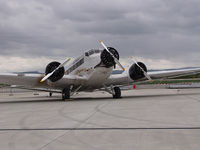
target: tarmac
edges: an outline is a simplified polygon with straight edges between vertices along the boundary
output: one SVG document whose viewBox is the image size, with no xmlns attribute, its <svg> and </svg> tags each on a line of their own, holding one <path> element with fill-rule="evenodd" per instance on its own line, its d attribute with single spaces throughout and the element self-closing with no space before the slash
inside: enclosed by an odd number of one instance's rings
<svg viewBox="0 0 200 150">
<path fill-rule="evenodd" d="M 110 95 L 104 92 L 82 93 L 74 96 L 68 101 L 60 101 L 61 95 L 56 94 L 51 97 L 46 93 L 39 92 L 39 93 L 32 92 L 18 93 L 0 93 L 0 149 L 5 150 L 134 150 L 199 150 L 200 144 L 200 89 L 147 89 L 122 91 L 122 99 L 112 99 Z"/>
</svg>

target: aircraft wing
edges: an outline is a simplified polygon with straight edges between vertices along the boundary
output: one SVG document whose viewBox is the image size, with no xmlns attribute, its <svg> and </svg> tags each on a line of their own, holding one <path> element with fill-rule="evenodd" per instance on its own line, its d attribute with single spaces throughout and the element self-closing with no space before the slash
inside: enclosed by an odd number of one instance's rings
<svg viewBox="0 0 200 150">
<path fill-rule="evenodd" d="M 177 69 L 171 70 L 155 71 L 149 72 L 148 74 L 153 80 L 157 80 L 157 82 L 160 78 L 160 80 L 165 79 L 172 79 L 178 77 L 189 75 L 193 75 L 199 73 L 200 73 L 200 68 L 190 68 L 188 69 Z M 112 85 L 119 85 L 117 86 L 124 85 L 128 85 L 143 81 L 147 80 L 148 79 L 144 78 L 137 80 L 134 81 L 129 78 L 129 74 L 128 71 L 126 71 L 121 74 L 115 74 L 110 76 L 106 83 L 107 86 Z"/>
<path fill-rule="evenodd" d="M 37 88 L 54 89 L 62 90 L 64 88 L 68 87 L 73 84 L 75 86 L 80 86 L 78 85 L 83 84 L 88 80 L 84 77 L 67 75 L 64 75 L 63 78 L 58 81 L 54 83 L 51 83 L 47 84 L 48 81 L 42 82 L 41 84 L 40 80 L 45 76 L 42 74 L 24 74 L 18 73 L 20 74 L 12 73 L 1 73 L 0 76 L 0 84 L 7 85 L 16 85 L 19 87 L 25 87 L 31 89 Z"/>
<path fill-rule="evenodd" d="M 18 73 L 20 74 L 14 73 L 1 73 L 0 76 L 0 84 L 7 85 L 17 85 L 18 87 L 22 87 L 30 89 L 34 89 L 36 90 L 41 88 L 46 89 L 48 89 L 46 91 L 58 90 L 62 90 L 63 88 L 70 87 L 70 85 L 76 86 L 85 85 L 88 81 L 87 77 L 82 77 L 74 75 L 64 75 L 63 78 L 56 82 L 52 83 L 47 83 L 50 81 L 47 81 L 40 83 L 40 81 L 44 76 L 44 74 L 24 74 Z M 198 73 L 200 73 L 200 68 L 193 68 L 189 69 L 182 69 L 163 71 L 157 71 L 149 72 L 148 75 L 154 80 L 164 79 L 178 77 L 188 75 L 192 75 Z M 139 79 L 134 81 L 130 79 L 129 75 L 128 70 L 120 74 L 111 75 L 108 79 L 105 84 L 107 86 L 114 85 L 123 86 L 128 85 L 147 80 L 146 78 Z"/>
<path fill-rule="evenodd" d="M 153 79 L 158 79 L 162 78 L 161 79 L 165 78 L 169 78 L 171 79 L 184 76 L 189 75 L 193 75 L 199 73 L 200 73 L 200 68 L 191 68 L 189 69 L 185 69 L 169 70 L 157 71 L 153 71 L 149 73 L 148 73 L 151 77 Z"/>
</svg>

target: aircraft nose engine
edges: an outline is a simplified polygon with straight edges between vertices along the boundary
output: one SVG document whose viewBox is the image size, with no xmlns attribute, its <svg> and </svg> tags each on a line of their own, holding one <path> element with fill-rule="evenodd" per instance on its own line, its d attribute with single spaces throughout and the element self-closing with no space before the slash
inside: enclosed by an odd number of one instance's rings
<svg viewBox="0 0 200 150">
<path fill-rule="evenodd" d="M 64 67 L 62 67 L 60 68 L 53 73 L 53 75 L 52 75 L 47 79 L 50 80 L 51 82 L 55 82 L 59 80 L 63 77 L 65 72 Z M 46 75 L 50 73 L 56 69 L 60 64 L 60 63 L 55 61 L 50 63 L 49 63 L 46 68 L 45 72 L 45 76 Z"/>
<path fill-rule="evenodd" d="M 116 62 L 115 64 L 114 58 L 110 55 L 112 54 L 110 54 L 104 49 L 102 53 L 101 54 L 101 60 L 104 65 L 108 68 L 114 66 L 115 66 Z M 113 47 L 108 47 L 108 49 L 115 57 L 116 58 L 119 60 L 119 54 L 116 49 L 112 48 Z"/>
<path fill-rule="evenodd" d="M 147 69 L 144 63 L 140 62 L 138 62 L 138 66 L 139 65 L 138 67 L 136 63 L 134 63 L 129 69 L 129 75 L 132 80 L 137 80 L 142 78 L 145 77 L 144 73 L 141 69 L 142 67 L 144 71 L 147 72 Z M 141 68 L 139 68 L 140 65 Z"/>
</svg>

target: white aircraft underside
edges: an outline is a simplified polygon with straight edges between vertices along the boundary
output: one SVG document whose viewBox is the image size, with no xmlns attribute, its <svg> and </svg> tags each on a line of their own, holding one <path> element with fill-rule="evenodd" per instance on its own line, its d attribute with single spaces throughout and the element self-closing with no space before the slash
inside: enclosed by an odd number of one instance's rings
<svg viewBox="0 0 200 150">
<path fill-rule="evenodd" d="M 108 92 L 113 95 L 113 98 L 121 98 L 121 91 L 119 87 L 132 84 L 139 81 L 151 80 L 177 77 L 187 75 L 195 74 L 200 72 L 200 68 L 182 69 L 173 70 L 169 71 L 157 71 L 146 73 L 147 71 L 146 67 L 143 63 L 139 62 L 134 62 L 133 65 L 125 70 L 118 60 L 119 56 L 118 52 L 114 48 L 106 47 L 101 40 L 100 43 L 104 46 L 104 50 L 91 50 L 85 53 L 81 56 L 76 59 L 72 62 L 69 62 L 70 59 L 66 60 L 63 64 L 57 62 L 53 62 L 47 65 L 45 74 L 25 74 L 21 73 L 17 74 L 13 73 L 0 73 L 0 84 L 11 85 L 16 85 L 16 87 L 31 89 L 40 90 L 51 92 L 58 92 L 62 93 L 62 100 L 68 99 L 76 92 L 86 91 L 103 90 Z M 119 65 L 125 71 L 120 74 L 112 74 L 115 65 Z"/>
</svg>

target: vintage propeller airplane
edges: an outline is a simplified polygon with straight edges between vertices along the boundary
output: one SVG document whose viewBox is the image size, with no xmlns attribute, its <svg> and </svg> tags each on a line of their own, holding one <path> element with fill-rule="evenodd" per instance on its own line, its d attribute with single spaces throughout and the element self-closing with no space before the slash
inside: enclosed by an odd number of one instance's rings
<svg viewBox="0 0 200 150">
<path fill-rule="evenodd" d="M 121 91 L 119 87 L 132 84 L 139 81 L 143 81 L 148 80 L 151 82 L 156 79 L 158 79 L 174 77 L 193 74 L 200 72 L 200 68 L 182 69 L 173 70 L 169 71 L 158 71 L 147 73 L 147 69 L 144 63 L 134 61 L 131 67 L 125 70 L 119 61 L 119 54 L 117 50 L 111 47 L 107 47 L 102 41 L 99 41 L 104 49 L 102 50 L 93 49 L 86 52 L 75 60 L 71 62 L 69 57 L 64 63 L 60 63 L 55 61 L 48 64 L 45 71 L 45 74 L 28 74 L 4 73 L 0 74 L 0 84 L 12 85 L 16 85 L 17 87 L 50 92 L 50 96 L 54 92 L 62 94 L 62 100 L 70 99 L 70 98 L 74 93 L 83 91 L 90 92 L 97 90 L 103 90 L 113 95 L 113 98 L 121 98 Z M 116 65 L 117 65 L 124 71 L 120 74 L 111 74 Z"/>
</svg>

